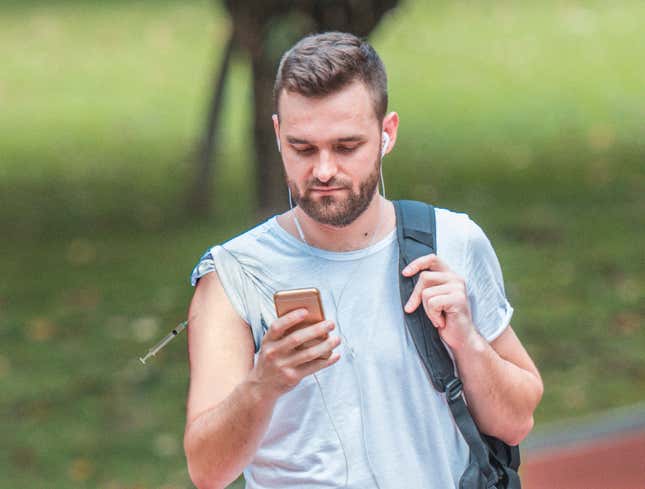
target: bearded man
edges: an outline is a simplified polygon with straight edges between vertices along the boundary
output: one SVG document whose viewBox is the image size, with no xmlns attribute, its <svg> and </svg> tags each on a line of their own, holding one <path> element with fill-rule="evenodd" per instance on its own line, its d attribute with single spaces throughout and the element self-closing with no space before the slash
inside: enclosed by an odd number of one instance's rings
<svg viewBox="0 0 645 489">
<path fill-rule="evenodd" d="M 192 284 L 197 286 L 189 311 L 190 390 L 188 395 L 185 448 L 190 476 L 199 489 L 223 488 L 244 472 L 247 489 L 282 488 L 456 488 L 469 460 L 469 450 L 450 413 L 445 396 L 433 389 L 405 327 L 405 315 L 423 307 L 455 360 L 469 409 L 480 431 L 512 445 L 518 444 L 533 427 L 533 413 L 544 390 L 539 373 L 509 324 L 513 310 L 505 296 L 501 268 L 487 236 L 467 215 L 436 207 L 437 253 L 419 258 L 399 272 L 395 207 L 378 191 L 382 158 L 396 145 L 399 116 L 387 110 L 387 81 L 383 64 L 371 45 L 348 33 L 324 33 L 303 38 L 283 56 L 276 76 L 274 126 L 292 204 L 290 209 L 207 251 L 193 271 Z M 320 289 L 326 320 L 298 329 L 307 311 L 296 310 L 277 318 L 272 296 L 276 291 L 312 287 Z M 399 294 L 399 274 L 420 276 L 415 289 L 404 305 Z"/>
</svg>

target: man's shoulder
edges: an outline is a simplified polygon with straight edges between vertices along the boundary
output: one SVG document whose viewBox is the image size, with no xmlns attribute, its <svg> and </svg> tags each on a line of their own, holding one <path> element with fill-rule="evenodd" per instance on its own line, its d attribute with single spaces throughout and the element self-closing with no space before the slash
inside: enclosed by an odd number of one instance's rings
<svg viewBox="0 0 645 489">
<path fill-rule="evenodd" d="M 477 224 L 473 221 L 468 213 L 445 208 L 428 202 L 421 202 L 432 205 L 434 209 L 437 238 L 443 242 L 444 246 L 449 243 L 453 247 L 457 241 L 464 243 L 469 240 L 478 228 Z"/>
<path fill-rule="evenodd" d="M 438 206 L 433 204 L 435 214 L 437 242 L 438 253 L 446 259 L 452 261 L 453 266 L 459 268 L 465 261 L 465 255 L 470 252 L 474 242 L 476 243 L 486 238 L 483 231 L 468 213 L 454 210 Z"/>
<path fill-rule="evenodd" d="M 239 259 L 248 256 L 253 256 L 254 252 L 259 248 L 258 244 L 267 233 L 271 226 L 271 217 L 269 219 L 241 232 L 238 234 L 223 241 L 210 245 L 201 258 L 193 271 L 193 282 L 195 273 L 203 268 L 214 269 L 214 260 L 221 259 L 239 261 Z M 227 258 L 220 258 L 223 256 Z"/>
<path fill-rule="evenodd" d="M 435 213 L 437 220 L 442 220 L 442 223 L 446 223 L 459 224 L 463 225 L 471 220 L 467 213 L 446 208 L 441 207 L 434 205 Z"/>
<path fill-rule="evenodd" d="M 433 206 L 435 213 L 437 226 L 468 226 L 471 221 L 469 215 L 466 213 L 442 207 L 432 203 L 423 201 L 417 201 L 424 204 Z"/>
<path fill-rule="evenodd" d="M 216 270 L 221 274 L 227 274 L 233 276 L 241 272 L 241 266 L 250 267 L 259 266 L 267 255 L 270 245 L 271 238 L 266 237 L 271 234 L 272 218 L 269 219 L 232 237 L 225 241 L 211 245 L 202 256 L 194 268 L 191 275 L 191 283 L 193 287 L 201 277 L 207 273 Z"/>
<path fill-rule="evenodd" d="M 273 229 L 275 217 L 272 217 L 251 227 L 245 230 L 221 243 L 227 250 L 232 251 L 252 250 L 257 247 L 258 243 L 264 239 L 269 232 Z"/>
<path fill-rule="evenodd" d="M 453 210 L 436 206 L 434 206 L 435 211 L 436 225 L 438 234 L 443 233 L 443 234 L 447 233 L 458 236 L 462 238 L 467 238 L 472 230 L 474 223 L 468 213 Z"/>
<path fill-rule="evenodd" d="M 289 259 L 298 253 L 298 249 L 295 238 L 291 237 L 278 223 L 274 215 L 265 221 L 211 248 L 213 254 L 224 252 L 245 267 L 257 267 L 261 268 L 273 263 L 277 263 L 284 259 Z"/>
</svg>

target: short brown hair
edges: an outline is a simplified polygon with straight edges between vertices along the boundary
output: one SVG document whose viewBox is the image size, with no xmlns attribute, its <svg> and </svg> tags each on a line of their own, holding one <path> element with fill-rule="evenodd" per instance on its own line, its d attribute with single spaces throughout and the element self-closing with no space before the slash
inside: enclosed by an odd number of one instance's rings
<svg viewBox="0 0 645 489">
<path fill-rule="evenodd" d="M 375 114 L 380 122 L 383 118 L 387 110 L 388 97 L 387 92 L 387 79 L 384 66 L 377 53 L 368 43 L 352 34 L 337 32 L 328 32 L 306 36 L 283 55 L 279 65 L 273 91 L 275 111 L 278 112 L 279 98 L 283 90 L 297 93 L 309 97 L 321 97 L 338 91 L 357 80 L 364 82 L 372 96 Z"/>
</svg>

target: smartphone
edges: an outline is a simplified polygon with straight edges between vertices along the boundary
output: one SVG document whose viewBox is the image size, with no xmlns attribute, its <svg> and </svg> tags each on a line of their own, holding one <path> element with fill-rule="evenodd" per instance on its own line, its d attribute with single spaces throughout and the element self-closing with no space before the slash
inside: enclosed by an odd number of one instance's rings
<svg viewBox="0 0 645 489">
<path fill-rule="evenodd" d="M 288 334 L 296 330 L 325 320 L 319 289 L 315 288 L 303 288 L 301 289 L 280 290 L 274 293 L 274 302 L 277 316 L 280 317 L 296 309 L 305 308 L 308 312 L 307 316 L 300 322 L 285 333 Z M 300 348 L 305 348 L 319 343 L 327 339 L 328 335 L 302 344 Z M 323 358 L 329 358 L 328 354 Z"/>
</svg>

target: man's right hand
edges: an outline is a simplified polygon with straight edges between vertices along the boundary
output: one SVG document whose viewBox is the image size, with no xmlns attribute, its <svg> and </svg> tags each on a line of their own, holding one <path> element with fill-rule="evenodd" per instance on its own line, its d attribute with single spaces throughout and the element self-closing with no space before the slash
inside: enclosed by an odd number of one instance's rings
<svg viewBox="0 0 645 489">
<path fill-rule="evenodd" d="M 265 396 L 277 398 L 292 389 L 306 376 L 314 373 L 335 363 L 340 358 L 340 354 L 332 352 L 340 343 L 340 337 L 328 335 L 335 327 L 333 321 L 327 320 L 298 329 L 289 330 L 300 323 L 307 315 L 306 309 L 299 309 L 290 312 L 276 319 L 270 326 L 263 339 L 257 360 L 248 378 Z M 312 346 L 302 346 L 311 340 Z"/>
<path fill-rule="evenodd" d="M 190 476 L 196 486 L 202 488 L 225 487 L 233 482 L 253 458 L 269 426 L 275 401 L 304 377 L 336 362 L 340 355 L 330 353 L 339 342 L 328 335 L 333 328 L 332 322 L 323 322 L 293 330 L 304 318 L 297 312 L 289 313 L 272 323 L 263 340 L 260 351 L 254 364 L 255 347 L 250 326 L 241 318 L 230 302 L 217 275 L 214 271 L 201 278 L 195 292 L 188 315 L 195 318 L 187 330 L 190 362 L 190 385 L 187 403 L 187 420 L 184 443 Z M 312 338 L 316 344 L 306 347 L 296 348 Z M 328 359 L 318 358 L 330 354 Z"/>
</svg>

